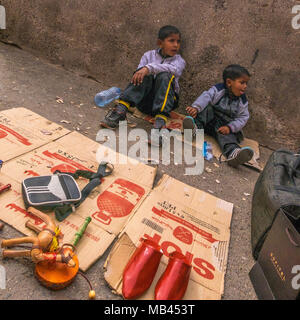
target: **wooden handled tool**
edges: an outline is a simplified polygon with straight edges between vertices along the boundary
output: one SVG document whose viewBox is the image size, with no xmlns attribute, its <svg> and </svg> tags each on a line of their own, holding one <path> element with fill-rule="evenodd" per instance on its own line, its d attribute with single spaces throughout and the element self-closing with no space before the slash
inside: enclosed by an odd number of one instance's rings
<svg viewBox="0 0 300 320">
<path fill-rule="evenodd" d="M 5 191 L 10 189 L 11 188 L 11 184 L 6 184 L 8 185 L 1 186 L 0 189 L 0 194 Z"/>
</svg>

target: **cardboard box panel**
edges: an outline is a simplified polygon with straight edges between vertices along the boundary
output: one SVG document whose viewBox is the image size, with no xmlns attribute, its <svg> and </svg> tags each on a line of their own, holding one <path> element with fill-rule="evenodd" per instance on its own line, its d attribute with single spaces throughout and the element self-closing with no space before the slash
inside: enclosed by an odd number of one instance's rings
<svg viewBox="0 0 300 320">
<path fill-rule="evenodd" d="M 102 184 L 93 190 L 79 208 L 60 224 L 65 235 L 64 242 L 69 241 L 87 216 L 92 216 L 92 221 L 88 227 L 90 231 L 82 238 L 77 250 L 80 261 L 80 268 L 84 271 L 102 255 L 128 220 L 150 191 L 156 174 L 156 169 L 138 162 L 134 164 L 115 165 L 113 174 L 102 179 Z M 78 133 L 74 133 L 59 139 L 55 142 L 51 142 L 36 149 L 4 163 L 2 170 L 3 176 L 7 177 L 5 181 L 15 180 L 14 194 L 0 197 L 0 218 L 25 234 L 30 234 L 30 230 L 25 227 L 25 223 L 28 218 L 28 214 L 25 210 L 21 194 L 21 183 L 25 178 L 42 175 L 50 175 L 56 170 L 72 172 L 78 169 L 96 171 L 99 166 L 94 153 L 100 145 Z M 81 177 L 77 182 L 81 190 L 89 181 Z"/>
<path fill-rule="evenodd" d="M 233 206 L 230 202 L 221 206 L 217 203 L 220 199 L 213 197 L 212 202 L 203 202 L 203 206 L 209 209 L 202 212 L 197 202 L 193 200 L 203 192 L 165 175 L 164 175 L 158 185 L 147 197 L 124 227 L 121 238 L 107 260 L 106 269 L 107 267 L 106 277 L 108 282 L 116 292 L 121 292 L 122 273 L 126 265 L 125 259 L 139 244 L 141 237 L 150 238 L 159 243 L 164 254 L 161 261 L 165 266 L 168 262 L 168 255 L 175 250 L 181 252 L 187 256 L 192 263 L 191 281 L 201 287 L 211 291 L 218 297 L 222 295 L 224 288 L 224 277 L 226 270 L 230 232 L 230 224 Z M 187 295 L 193 295 L 195 300 L 202 298 L 191 293 L 188 288 Z M 121 242 L 124 235 L 128 242 L 132 244 Z M 146 296 L 148 297 L 154 294 L 150 292 Z M 124 257 L 122 261 L 117 257 Z"/>
<path fill-rule="evenodd" d="M 23 108 L 11 108 L 13 109 L 5 110 L 0 112 L 0 140 L 1 160 L 6 161 L 25 153 L 65 135 L 70 132 L 70 131 L 55 123 L 50 121 L 27 109 Z"/>
<path fill-rule="evenodd" d="M 104 178 L 102 184 L 96 188 L 92 192 L 76 211 L 78 215 L 84 218 L 89 215 L 93 218 L 93 222 L 101 228 L 111 233 L 118 234 L 126 222 L 130 215 L 134 213 L 134 209 L 140 204 L 149 192 L 154 180 L 156 169 L 146 165 L 139 163 L 128 165 L 115 165 L 113 174 Z M 87 138 L 82 135 L 81 150 L 73 150 L 69 143 L 73 136 L 71 136 L 66 139 L 50 143 L 24 155 L 5 163 L 2 170 L 4 174 L 11 175 L 13 172 L 13 176 L 20 184 L 26 178 L 30 176 L 51 175 L 57 170 L 69 172 L 73 172 L 78 169 L 85 170 L 97 171 L 98 165 L 95 159 L 90 160 L 87 156 L 88 152 L 82 147 L 86 145 Z M 77 181 L 81 191 L 88 182 L 88 179 L 80 178 Z"/>
<path fill-rule="evenodd" d="M 0 200 L 0 219 L 18 230 L 28 236 L 37 235 L 31 230 L 25 226 L 26 220 L 31 220 L 36 225 L 44 228 L 45 224 L 43 221 L 26 211 L 21 194 L 21 184 L 1 173 L 0 178 L 1 184 L 5 184 L 10 183 L 12 186 L 11 190 L 7 191 L 6 194 L 2 194 Z M 84 271 L 102 255 L 106 249 L 112 242 L 114 240 L 115 236 L 103 230 L 92 222 L 88 226 L 86 231 L 80 241 L 77 247 L 76 254 L 78 255 L 80 263 L 80 268 Z M 75 234 L 84 222 L 84 218 L 75 213 L 70 215 L 69 217 L 62 222 L 57 222 L 61 229 L 64 236 L 62 243 L 72 243 Z M 48 215 L 55 219 L 54 214 L 49 212 Z"/>
<path fill-rule="evenodd" d="M 118 160 L 112 175 L 104 178 L 101 185 L 96 188 L 76 211 L 59 224 L 64 234 L 64 243 L 72 241 L 74 235 L 87 216 L 91 216 L 92 220 L 78 246 L 77 251 L 80 262 L 80 267 L 84 272 L 101 256 L 117 236 L 121 236 L 111 252 L 106 264 L 106 278 L 114 290 L 120 294 L 122 282 L 122 272 L 127 262 L 138 243 L 141 236 L 153 237 L 162 245 L 164 253 L 155 281 L 142 299 L 153 299 L 154 286 L 156 281 L 165 268 L 168 254 L 175 250 L 181 251 L 189 257 L 193 266 L 189 287 L 184 299 L 220 299 L 223 292 L 230 234 L 230 225 L 233 205 L 182 183 L 165 175 L 155 189 L 151 191 L 156 173 L 156 169 L 128 158 L 76 132 L 68 133 L 54 124 L 25 109 L 19 111 L 11 109 L 2 114 L 3 121 L 19 134 L 33 141 L 32 145 L 28 146 L 18 140 L 19 135 L 12 135 L 18 141 L 14 149 L 7 146 L 9 141 L 1 145 L 5 140 L 5 136 L 0 143 L 1 150 L 12 150 L 6 156 L 0 177 L 3 184 L 12 183 L 12 189 L 0 196 L 0 218 L 26 235 L 33 233 L 24 226 L 28 218 L 41 227 L 43 222 L 31 215 L 25 210 L 21 193 L 21 183 L 27 177 L 52 174 L 56 170 L 73 172 L 77 169 L 96 171 L 99 163 L 105 155 Z M 86 184 L 88 179 L 77 179 L 81 190 Z M 125 234 L 128 239 L 122 244 Z M 27 116 L 20 116 L 21 112 L 25 112 Z"/>
<path fill-rule="evenodd" d="M 126 233 L 123 233 L 119 240 L 117 242 L 112 249 L 108 258 L 105 263 L 104 267 L 106 271 L 104 275 L 107 282 L 111 288 L 113 288 L 114 292 L 119 295 L 122 295 L 122 274 L 125 267 L 131 256 L 136 248 L 135 246 Z M 190 280 L 188 288 L 182 300 L 221 300 L 221 295 L 200 285 L 196 281 Z M 154 300 L 154 295 L 155 287 L 158 281 L 167 266 L 161 262 L 154 279 L 149 289 L 140 297 L 139 296 L 139 300 Z"/>
<path fill-rule="evenodd" d="M 254 168 L 261 172 L 262 168 L 258 162 L 260 155 L 259 149 L 259 145 L 257 141 L 246 138 L 245 138 L 240 145 L 242 146 L 240 147 L 249 146 L 254 150 L 254 155 L 252 159 L 246 165 Z M 166 127 L 170 130 L 183 130 L 182 122 L 185 117 L 185 115 L 172 111 L 167 119 Z M 213 154 L 216 159 L 218 159 L 222 153 L 219 146 L 214 138 L 210 136 L 205 134 L 204 140 L 212 144 Z M 136 108 L 133 108 L 131 111 L 135 117 L 140 118 L 154 124 L 155 118 L 145 114 L 140 111 Z M 194 140 L 193 142 L 193 146 L 202 149 L 202 146 L 197 146 Z M 182 140 L 182 137 L 176 137 Z"/>
<path fill-rule="evenodd" d="M 92 140 L 82 135 L 77 132 L 73 132 L 59 139 L 57 142 L 63 145 L 67 148 L 71 148 L 73 153 L 84 154 L 84 158 L 91 160 L 93 160 L 98 163 L 102 162 L 107 160 L 102 157 L 103 154 L 109 158 L 109 155 L 116 162 L 111 162 L 114 166 L 114 172 L 121 172 L 123 177 L 133 181 L 138 179 L 139 184 L 141 184 L 148 188 L 152 188 L 154 179 L 156 173 L 156 169 L 130 158 Z M 149 179 L 149 174 L 153 175 L 153 179 Z"/>
<path fill-rule="evenodd" d="M 233 208 L 233 204 L 229 202 L 225 201 L 214 196 L 201 190 L 195 188 L 173 178 L 169 177 L 166 174 L 163 179 L 160 180 L 155 190 L 159 193 L 163 194 L 179 203 L 192 209 L 194 220 L 198 215 L 202 216 L 204 215 L 229 228 L 231 221 Z"/>
</svg>

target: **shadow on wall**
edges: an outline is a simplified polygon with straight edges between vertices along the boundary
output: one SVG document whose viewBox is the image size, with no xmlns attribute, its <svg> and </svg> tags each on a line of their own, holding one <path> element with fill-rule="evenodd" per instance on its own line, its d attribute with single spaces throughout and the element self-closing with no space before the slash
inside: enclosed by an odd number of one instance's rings
<svg viewBox="0 0 300 320">
<path fill-rule="evenodd" d="M 7 28 L 3 34 L 12 41 L 72 70 L 92 76 L 99 80 L 105 89 L 114 85 L 123 87 L 127 84 L 143 53 L 148 50 L 155 48 L 157 33 L 160 27 L 166 24 L 176 25 L 182 31 L 182 54 L 188 65 L 181 80 L 180 112 L 187 105 L 191 104 L 200 93 L 221 80 L 223 70 L 228 64 L 238 63 L 248 68 L 252 75 L 248 90 L 251 118 L 245 130 L 246 135 L 272 147 L 283 146 L 293 148 L 300 144 L 299 127 L 300 108 L 299 77 L 296 72 L 300 66 L 299 52 L 300 46 L 298 25 L 300 29 L 300 8 L 293 6 L 289 0 L 274 1 L 260 0 L 242 0 L 238 2 L 234 0 L 184 0 L 175 2 L 171 0 L 131 1 L 91 0 L 87 2 L 76 0 L 61 1 L 57 0 L 2 0 L 1 4 L 6 8 Z"/>
</svg>

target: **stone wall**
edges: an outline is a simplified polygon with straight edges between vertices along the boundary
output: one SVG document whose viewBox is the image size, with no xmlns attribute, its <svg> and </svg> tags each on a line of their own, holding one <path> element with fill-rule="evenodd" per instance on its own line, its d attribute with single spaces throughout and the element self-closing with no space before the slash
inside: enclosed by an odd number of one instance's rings
<svg viewBox="0 0 300 320">
<path fill-rule="evenodd" d="M 222 72 L 225 66 L 232 63 L 238 63 L 246 66 L 253 75 L 248 88 L 248 97 L 252 116 L 245 129 L 246 135 L 272 147 L 287 146 L 293 147 L 300 146 L 300 82 L 299 78 L 300 56 L 300 32 L 292 28 L 292 8 L 298 1 L 289 0 L 147 0 L 91 0 L 87 1 L 71 0 L 1 0 L 0 4 L 6 8 L 7 18 L 7 29 L 0 31 L 1 37 L 9 40 L 53 62 L 84 75 L 93 76 L 103 84 L 103 88 L 115 85 L 124 87 L 130 78 L 142 55 L 145 51 L 155 48 L 158 29 L 163 25 L 170 24 L 176 25 L 182 32 L 182 55 L 187 62 L 187 67 L 181 80 L 181 111 L 197 97 L 201 92 L 222 79 Z"/>
</svg>

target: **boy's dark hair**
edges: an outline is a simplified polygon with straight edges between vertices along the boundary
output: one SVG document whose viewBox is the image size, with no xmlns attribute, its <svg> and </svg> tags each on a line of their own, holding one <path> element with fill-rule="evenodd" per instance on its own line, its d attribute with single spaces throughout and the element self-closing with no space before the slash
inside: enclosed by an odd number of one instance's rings
<svg viewBox="0 0 300 320">
<path fill-rule="evenodd" d="M 246 75 L 250 77 L 251 75 L 247 69 L 237 64 L 233 64 L 226 67 L 223 72 L 223 79 L 225 86 L 226 84 L 226 79 L 236 80 L 236 79 L 241 77 L 244 75 Z"/>
<path fill-rule="evenodd" d="M 172 34 L 179 34 L 180 37 L 181 35 L 179 29 L 174 26 L 168 25 L 161 27 L 158 34 L 158 39 L 163 40 Z"/>
</svg>

